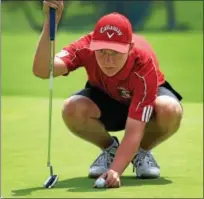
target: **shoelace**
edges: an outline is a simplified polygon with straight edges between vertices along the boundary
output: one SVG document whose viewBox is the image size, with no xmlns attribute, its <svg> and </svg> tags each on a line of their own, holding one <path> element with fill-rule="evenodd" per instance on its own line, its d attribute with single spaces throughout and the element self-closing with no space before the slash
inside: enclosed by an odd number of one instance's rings
<svg viewBox="0 0 204 199">
<path fill-rule="evenodd" d="M 159 167 L 156 161 L 152 155 L 148 152 L 141 152 L 137 154 L 136 155 L 133 160 L 132 162 L 133 164 L 133 172 L 135 172 L 135 168 L 141 165 L 142 163 L 142 159 L 143 161 L 146 157 L 148 159 L 146 160 L 149 166 L 152 167 L 156 167 L 160 168 Z"/>
<path fill-rule="evenodd" d="M 113 160 L 115 156 L 115 154 L 105 151 L 103 151 L 99 156 L 93 163 L 91 166 L 95 165 L 96 166 L 104 166 L 108 168 L 113 161 Z"/>
</svg>

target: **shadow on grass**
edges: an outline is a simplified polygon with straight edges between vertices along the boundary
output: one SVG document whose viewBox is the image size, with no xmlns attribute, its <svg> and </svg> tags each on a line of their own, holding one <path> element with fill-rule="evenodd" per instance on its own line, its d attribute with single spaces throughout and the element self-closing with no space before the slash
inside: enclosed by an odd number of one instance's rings
<svg viewBox="0 0 204 199">
<path fill-rule="evenodd" d="M 106 191 L 109 189 L 95 189 L 92 187 L 95 180 L 87 177 L 78 177 L 69 179 L 65 180 L 59 181 L 58 182 L 53 189 L 59 189 L 64 188 L 62 189 L 67 189 L 68 192 L 97 192 Z M 124 187 L 134 186 L 159 185 L 166 185 L 172 183 L 172 181 L 165 178 L 166 177 L 161 177 L 158 179 L 137 179 L 133 176 L 122 176 L 121 179 L 123 188 Z M 42 187 L 34 187 L 32 188 L 22 189 L 16 190 L 12 190 L 12 196 L 25 196 L 29 195 L 33 192 L 43 190 L 48 190 Z"/>
</svg>

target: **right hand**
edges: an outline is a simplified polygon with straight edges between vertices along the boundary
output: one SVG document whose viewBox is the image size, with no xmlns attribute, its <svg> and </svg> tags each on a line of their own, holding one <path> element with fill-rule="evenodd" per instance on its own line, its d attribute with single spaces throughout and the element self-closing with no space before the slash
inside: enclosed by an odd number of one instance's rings
<svg viewBox="0 0 204 199">
<path fill-rule="evenodd" d="M 56 10 L 56 24 L 58 24 L 61 18 L 64 7 L 64 5 L 63 0 L 44 0 L 43 3 L 43 9 L 45 14 L 49 19 L 49 9 L 51 8 L 55 8 Z"/>
</svg>

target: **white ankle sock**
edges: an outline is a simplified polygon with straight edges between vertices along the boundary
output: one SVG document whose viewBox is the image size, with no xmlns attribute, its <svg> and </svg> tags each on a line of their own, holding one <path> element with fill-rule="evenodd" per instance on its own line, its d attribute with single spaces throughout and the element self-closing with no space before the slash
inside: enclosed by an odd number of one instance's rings
<svg viewBox="0 0 204 199">
<path fill-rule="evenodd" d="M 138 152 L 142 151 L 140 152 L 144 152 L 147 153 L 152 151 L 150 150 L 144 150 L 144 149 L 140 147 L 138 151 Z"/>
</svg>

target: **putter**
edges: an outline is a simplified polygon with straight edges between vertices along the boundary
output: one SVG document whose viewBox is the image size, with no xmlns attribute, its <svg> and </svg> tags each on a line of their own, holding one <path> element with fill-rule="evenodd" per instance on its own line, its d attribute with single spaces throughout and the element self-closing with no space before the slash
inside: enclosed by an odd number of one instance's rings
<svg viewBox="0 0 204 199">
<path fill-rule="evenodd" d="M 54 58 L 55 48 L 54 44 L 55 40 L 55 10 L 54 8 L 50 8 L 50 66 L 49 77 L 50 81 L 49 94 L 49 119 L 48 138 L 48 151 L 47 166 L 49 167 L 50 171 L 50 175 L 46 181 L 45 180 L 44 187 L 47 188 L 51 188 L 57 183 L 58 177 L 58 176 L 53 173 L 53 167 L 51 164 L 51 133 L 52 115 L 52 101 L 53 83 Z"/>
</svg>

